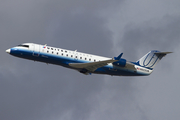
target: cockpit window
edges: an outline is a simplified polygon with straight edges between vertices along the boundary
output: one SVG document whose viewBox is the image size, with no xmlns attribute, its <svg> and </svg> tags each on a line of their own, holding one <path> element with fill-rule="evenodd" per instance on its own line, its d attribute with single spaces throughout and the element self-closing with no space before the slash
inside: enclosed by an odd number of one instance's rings
<svg viewBox="0 0 180 120">
<path fill-rule="evenodd" d="M 29 48 L 29 45 L 17 45 L 20 47 L 25 47 Z"/>
</svg>

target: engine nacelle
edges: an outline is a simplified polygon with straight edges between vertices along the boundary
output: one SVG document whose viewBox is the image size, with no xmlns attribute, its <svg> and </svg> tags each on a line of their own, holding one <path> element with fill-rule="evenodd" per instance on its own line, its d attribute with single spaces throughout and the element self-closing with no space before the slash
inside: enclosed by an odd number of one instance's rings
<svg viewBox="0 0 180 120">
<path fill-rule="evenodd" d="M 114 65 L 118 66 L 125 67 L 126 63 L 126 59 L 122 59 L 122 57 L 119 61 L 111 63 Z"/>
</svg>

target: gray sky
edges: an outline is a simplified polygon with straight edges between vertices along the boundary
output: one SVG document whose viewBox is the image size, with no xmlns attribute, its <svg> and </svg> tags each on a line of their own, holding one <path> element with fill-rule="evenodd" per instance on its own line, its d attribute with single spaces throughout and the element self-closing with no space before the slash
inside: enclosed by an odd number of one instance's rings
<svg viewBox="0 0 180 120">
<path fill-rule="evenodd" d="M 76 1 L 70 0 L 53 0 L 49 1 L 45 0 L 15 0 L 9 0 L 7 1 L 0 1 L 0 39 L 1 43 L 0 52 L 1 59 L 0 68 L 0 118 L 3 120 L 88 120 L 107 120 L 111 119 L 134 120 L 167 120 L 171 119 L 176 120 L 180 118 L 180 107 L 179 84 L 180 86 L 179 68 L 180 64 L 178 51 L 180 51 L 180 0 L 153 0 L 149 1 L 145 0 L 115 0 L 107 1 L 93 0 L 89 1 L 77 0 Z M 14 57 L 7 54 L 5 50 L 9 48 L 25 42 L 30 42 L 42 44 L 74 50 L 78 48 L 78 51 L 105 56 L 112 57 L 119 55 L 122 51 L 124 53 L 123 58 L 130 60 L 135 61 L 151 50 L 170 51 L 174 52 L 161 60 L 151 75 L 146 77 L 113 77 L 105 75 L 91 75 L 87 76 L 79 73 L 76 71 L 53 65 L 47 65 L 43 63 L 35 62 Z"/>
</svg>

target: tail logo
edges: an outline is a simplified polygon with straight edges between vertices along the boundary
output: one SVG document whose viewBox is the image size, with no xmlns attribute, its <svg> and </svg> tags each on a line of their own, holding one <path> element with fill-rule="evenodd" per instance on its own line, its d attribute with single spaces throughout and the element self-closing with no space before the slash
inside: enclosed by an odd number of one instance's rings
<svg viewBox="0 0 180 120">
<path fill-rule="evenodd" d="M 146 67 L 153 67 L 157 61 L 158 60 L 158 56 L 157 56 L 153 53 L 149 53 L 146 57 L 143 62 L 143 66 Z"/>
<path fill-rule="evenodd" d="M 137 61 L 137 64 L 140 66 L 145 67 L 149 69 L 153 69 L 158 62 L 167 54 L 171 53 L 173 52 L 162 52 L 154 50 L 151 51 L 145 55 L 140 59 Z"/>
<path fill-rule="evenodd" d="M 153 54 L 158 51 L 151 51 L 144 56 L 138 61 L 141 66 L 150 68 L 154 68 L 154 67 L 158 62 L 160 60 L 159 56 L 160 58 L 160 55 Z"/>
</svg>

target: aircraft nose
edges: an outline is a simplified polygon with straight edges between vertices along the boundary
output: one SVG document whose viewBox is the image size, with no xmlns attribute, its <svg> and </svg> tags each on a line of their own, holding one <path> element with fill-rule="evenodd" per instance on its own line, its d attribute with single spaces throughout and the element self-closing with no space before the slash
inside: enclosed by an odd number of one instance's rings
<svg viewBox="0 0 180 120">
<path fill-rule="evenodd" d="M 10 55 L 11 49 L 7 49 L 6 52 L 7 53 L 9 53 Z"/>
</svg>

